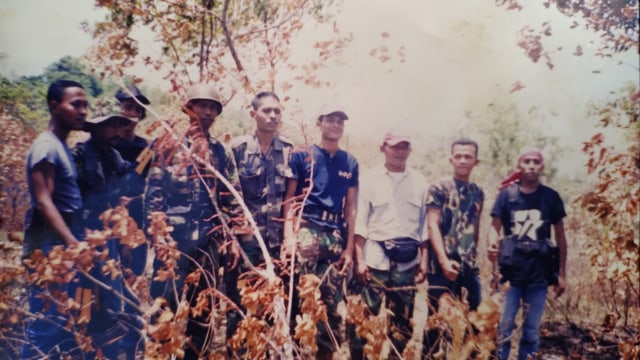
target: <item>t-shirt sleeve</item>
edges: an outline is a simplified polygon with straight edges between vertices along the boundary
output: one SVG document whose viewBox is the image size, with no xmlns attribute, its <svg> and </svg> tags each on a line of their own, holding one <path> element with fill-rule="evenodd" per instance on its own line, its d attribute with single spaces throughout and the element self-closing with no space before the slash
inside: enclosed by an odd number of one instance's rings
<svg viewBox="0 0 640 360">
<path fill-rule="evenodd" d="M 557 192 L 553 190 L 551 199 L 552 201 L 552 205 L 550 211 L 550 224 L 556 224 L 563 219 L 566 215 L 564 204 L 561 198 Z"/>
<path fill-rule="evenodd" d="M 498 194 L 495 202 L 490 213 L 491 217 L 498 217 L 502 220 L 504 225 L 504 215 L 505 211 L 509 211 L 506 209 L 507 201 L 508 194 L 506 189 L 505 189 Z"/>
<path fill-rule="evenodd" d="M 438 184 L 432 184 L 428 189 L 426 198 L 426 202 L 427 208 L 434 208 L 441 209 L 444 204 L 446 196 L 444 189 Z"/>
<path fill-rule="evenodd" d="M 309 153 L 302 151 L 296 151 L 291 156 L 290 162 L 291 174 L 291 178 L 298 180 L 304 177 L 304 162 Z"/>
<path fill-rule="evenodd" d="M 356 159 L 354 157 L 353 159 L 353 165 L 352 176 L 349 183 L 349 187 L 357 187 L 359 184 L 359 165 Z"/>
<path fill-rule="evenodd" d="M 43 161 L 50 163 L 55 165 L 58 159 L 58 154 L 55 147 L 50 141 L 44 141 L 40 142 L 37 142 L 32 149 L 29 160 L 29 163 L 26 165 L 30 168 L 34 168 L 38 164 Z"/>
</svg>

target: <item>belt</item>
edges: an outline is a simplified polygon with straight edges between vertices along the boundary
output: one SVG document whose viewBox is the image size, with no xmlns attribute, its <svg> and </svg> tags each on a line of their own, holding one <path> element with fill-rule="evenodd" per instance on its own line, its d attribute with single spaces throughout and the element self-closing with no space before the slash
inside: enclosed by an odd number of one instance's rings
<svg viewBox="0 0 640 360">
<path fill-rule="evenodd" d="M 539 251 L 541 247 L 540 241 L 528 241 L 524 240 L 526 241 L 519 241 L 516 243 L 516 247 L 526 253 L 528 253 L 534 251 Z"/>
<path fill-rule="evenodd" d="M 303 210 L 303 218 L 306 215 L 313 219 L 317 220 L 321 220 L 322 222 L 334 224 L 342 224 L 342 213 L 333 213 L 323 209 L 311 206 L 305 206 Z"/>
</svg>

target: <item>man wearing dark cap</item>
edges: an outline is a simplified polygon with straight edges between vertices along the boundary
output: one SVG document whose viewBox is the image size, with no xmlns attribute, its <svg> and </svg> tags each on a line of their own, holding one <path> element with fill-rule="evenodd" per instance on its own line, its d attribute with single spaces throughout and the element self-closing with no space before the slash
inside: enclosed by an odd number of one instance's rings
<svg viewBox="0 0 640 360">
<path fill-rule="evenodd" d="M 88 119 L 84 129 L 90 133 L 90 137 L 87 141 L 76 144 L 72 150 L 74 161 L 78 170 L 78 183 L 82 194 L 83 204 L 83 218 L 85 228 L 92 230 L 103 230 L 103 221 L 99 218 L 103 212 L 118 205 L 121 197 L 126 191 L 124 187 L 127 183 L 125 176 L 131 167 L 113 147 L 120 137 L 121 129 L 131 120 L 119 114 L 109 114 Z M 87 288 L 91 290 L 96 300 L 92 305 L 91 319 L 88 325 L 88 331 L 94 337 L 94 341 L 108 359 L 118 357 L 119 345 L 118 338 L 124 335 L 126 327 L 118 322 L 116 315 L 121 312 L 122 303 L 119 297 L 111 291 L 122 294 L 123 286 L 121 275 L 115 278 L 102 272 L 102 263 L 98 263 L 92 270 L 90 274 L 113 289 L 109 290 L 91 285 Z M 104 250 L 108 250 L 108 258 L 119 262 L 118 239 L 112 238 L 107 240 Z"/>
<path fill-rule="evenodd" d="M 385 308 L 391 311 L 388 336 L 394 347 L 389 354 L 389 358 L 398 358 L 397 353 L 401 355 L 412 333 L 411 319 L 413 315 L 415 285 L 425 280 L 427 268 L 426 237 L 424 233 L 426 210 L 425 203 L 427 184 L 423 175 L 407 166 L 407 160 L 411 153 L 411 138 L 407 133 L 389 132 L 383 138 L 380 150 L 384 155 L 384 162 L 363 174 L 359 191 L 355 231 L 355 277 L 357 281 L 352 288 L 368 306 L 371 313 L 377 316 L 385 298 Z M 364 359 L 366 355 L 363 350 L 366 340 L 356 336 L 354 325 L 349 324 L 351 359 Z"/>
<path fill-rule="evenodd" d="M 152 153 L 150 142 L 143 137 L 136 135 L 135 130 L 139 122 L 146 118 L 146 111 L 145 106 L 150 105 L 148 98 L 143 94 L 139 88 L 133 85 L 129 85 L 115 92 L 115 97 L 119 102 L 122 115 L 130 119 L 122 128 L 121 135 L 114 147 L 119 152 L 123 159 L 131 163 L 136 172 L 131 172 L 129 177 L 128 192 L 124 195 L 129 199 L 127 206 L 129 214 L 136 222 L 138 227 L 142 229 L 144 224 L 142 195 L 143 195 Z M 144 273 L 147 262 L 148 244 L 143 244 L 133 249 L 125 246 L 119 246 L 121 264 L 123 268 L 123 274 L 129 283 L 133 283 L 136 277 Z M 143 349 L 139 331 L 133 330 L 121 341 L 121 346 L 127 354 L 127 360 L 135 359 L 136 348 Z M 125 288 L 125 295 L 134 302 L 139 303 L 135 295 L 131 293 L 129 288 Z M 124 309 L 128 314 L 136 311 L 126 304 Z"/>
<path fill-rule="evenodd" d="M 359 171 L 358 162 L 353 155 L 339 148 L 339 142 L 343 135 L 345 121 L 349 118 L 341 108 L 324 106 L 321 110 L 316 122 L 321 134 L 320 143 L 293 153 L 290 163 L 293 176 L 288 181 L 283 210 L 286 215 L 285 238 L 281 256 L 288 257 L 296 250 L 296 271 L 294 284 L 301 275 L 314 274 L 324 281 L 320 284 L 321 298 L 327 309 L 328 322 L 331 328 L 327 329 L 323 323 L 319 323 L 318 348 L 317 356 L 321 359 L 330 359 L 341 342 L 340 330 L 341 318 L 337 311 L 337 305 L 343 298 L 342 292 L 344 277 L 351 267 L 354 248 L 354 232 Z M 293 223 L 297 216 L 291 208 L 302 211 L 301 221 L 296 227 Z M 294 304 L 298 301 L 294 298 Z"/>
<path fill-rule="evenodd" d="M 218 270 L 222 260 L 221 247 L 226 246 L 227 269 L 234 269 L 238 261 L 239 248 L 234 235 L 247 232 L 239 202 L 226 186 L 212 171 L 213 168 L 228 181 L 237 192 L 241 193 L 235 162 L 231 151 L 208 133 L 223 108 L 220 96 L 211 84 L 196 84 L 187 90 L 187 100 L 182 110 L 189 116 L 189 127 L 183 143 L 179 142 L 172 133 L 166 133 L 156 141 L 156 155 L 151 164 L 144 200 L 146 219 L 152 218 L 161 212 L 167 215 L 168 224 L 174 228 L 169 236 L 150 234 L 156 255 L 153 265 L 154 270 L 151 294 L 154 298 L 161 297 L 167 300 L 172 312 L 185 310 L 179 299 L 187 299 L 188 306 L 201 310 L 198 314 L 190 311 L 185 334 L 191 339 L 184 344 L 184 359 L 197 359 L 206 358 L 209 351 L 209 344 L 216 324 L 210 316 L 215 297 L 211 290 L 216 288 Z M 169 248 L 179 249 L 179 258 L 175 259 L 170 255 Z M 190 281 L 185 280 L 190 275 Z"/>
<path fill-rule="evenodd" d="M 524 360 L 535 354 L 539 343 L 539 332 L 549 285 L 555 285 L 556 298 L 563 294 L 565 287 L 566 242 L 563 219 L 566 215 L 563 202 L 558 193 L 540 182 L 540 177 L 544 168 L 543 155 L 538 151 L 528 151 L 521 154 L 518 159 L 518 170 L 504 181 L 500 186 L 501 190 L 491 211 L 492 223 L 489 234 L 489 243 L 488 256 L 491 261 L 498 261 L 503 281 L 510 281 L 510 286 L 506 295 L 500 321 L 497 342 L 497 355 L 499 359 L 508 360 L 511 346 L 511 334 L 514 327 L 516 314 L 519 308 L 523 308 L 522 334 L 520 340 L 517 359 Z M 551 242 L 552 233 L 558 248 L 555 248 Z M 504 237 L 500 239 L 501 232 Z"/>
</svg>

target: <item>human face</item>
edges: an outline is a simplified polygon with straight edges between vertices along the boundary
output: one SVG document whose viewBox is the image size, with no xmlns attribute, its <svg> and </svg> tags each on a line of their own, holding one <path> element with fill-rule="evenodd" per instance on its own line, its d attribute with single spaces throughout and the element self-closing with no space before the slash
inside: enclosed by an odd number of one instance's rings
<svg viewBox="0 0 640 360">
<path fill-rule="evenodd" d="M 518 168 L 521 173 L 521 180 L 529 182 L 537 182 L 544 168 L 542 160 L 537 155 L 531 154 L 533 155 L 526 155 L 521 158 L 518 163 Z"/>
<path fill-rule="evenodd" d="M 93 126 L 91 133 L 91 137 L 95 140 L 100 144 L 104 146 L 114 146 L 120 138 L 121 133 L 122 129 L 125 124 L 123 120 L 116 118 L 112 118 L 101 123 Z"/>
<path fill-rule="evenodd" d="M 389 171 L 394 172 L 400 172 L 404 171 L 406 166 L 406 162 L 411 152 L 411 146 L 409 142 L 403 141 L 399 143 L 394 145 L 387 144 L 383 144 L 380 149 L 385 157 L 385 166 Z"/>
<path fill-rule="evenodd" d="M 50 110 L 52 115 L 64 129 L 69 131 L 74 130 L 83 130 L 88 110 L 88 102 L 84 90 L 79 87 L 69 87 L 64 89 L 63 96 L 61 101 L 52 100 L 49 104 Z"/>
<path fill-rule="evenodd" d="M 250 114 L 252 118 L 256 121 L 257 131 L 265 133 L 274 133 L 277 131 L 281 121 L 282 115 L 282 110 L 279 101 L 269 95 L 260 99 L 258 108 L 256 110 L 252 110 Z"/>
<path fill-rule="evenodd" d="M 193 112 L 191 119 L 193 125 L 193 121 L 198 121 L 198 124 L 206 134 L 218 115 L 218 106 L 216 102 L 211 100 L 199 99 L 191 101 L 191 109 Z"/>
<path fill-rule="evenodd" d="M 129 118 L 140 119 L 144 112 L 144 108 L 137 103 L 134 99 L 128 98 L 120 101 L 121 111 L 122 115 Z"/>
<path fill-rule="evenodd" d="M 467 145 L 457 144 L 453 146 L 451 155 L 449 160 L 454 170 L 454 178 L 464 181 L 468 181 L 471 173 L 474 167 L 478 162 L 475 146 L 469 144 Z"/>
<path fill-rule="evenodd" d="M 344 119 L 339 116 L 323 116 L 321 120 L 318 120 L 317 125 L 319 126 L 322 136 L 323 140 L 338 141 L 342 137 L 344 130 Z"/>
</svg>

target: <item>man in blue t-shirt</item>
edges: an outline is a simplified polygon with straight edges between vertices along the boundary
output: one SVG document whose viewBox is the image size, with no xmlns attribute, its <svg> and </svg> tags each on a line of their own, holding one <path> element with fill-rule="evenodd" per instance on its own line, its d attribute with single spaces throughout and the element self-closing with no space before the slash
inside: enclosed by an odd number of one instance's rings
<svg viewBox="0 0 640 360">
<path fill-rule="evenodd" d="M 55 246 L 74 247 L 84 237 L 80 215 L 82 201 L 77 181 L 77 171 L 70 151 L 65 141 L 72 130 L 82 130 L 86 119 L 88 104 L 84 89 L 79 83 L 67 80 L 57 80 L 50 85 L 47 95 L 47 103 L 51 117 L 47 130 L 41 133 L 31 146 L 26 159 L 26 168 L 31 207 L 25 217 L 24 258 L 30 257 L 35 250 L 40 250 L 46 257 Z M 75 287 L 72 282 L 61 284 L 45 281 L 40 284 L 31 284 L 29 296 L 29 312 L 40 317 L 28 320 L 25 331 L 27 341 L 22 349 L 21 358 L 36 358 L 46 354 L 49 358 L 56 359 L 68 355 L 75 357 L 81 355 L 73 333 L 67 328 L 69 321 L 67 311 L 59 310 L 56 304 L 66 296 L 75 297 Z"/>
<path fill-rule="evenodd" d="M 509 184 L 504 181 L 491 213 L 492 225 L 490 230 L 488 256 L 491 261 L 499 260 L 498 241 L 501 231 L 504 236 L 517 235 L 517 240 L 513 254 L 514 260 L 509 269 L 508 280 L 511 285 L 506 295 L 498 332 L 497 354 L 499 359 L 508 359 L 511 345 L 510 337 L 514 327 L 515 317 L 522 300 L 524 313 L 523 330 L 519 345 L 518 360 L 524 360 L 537 351 L 539 340 L 539 330 L 547 294 L 547 287 L 553 284 L 548 274 L 549 264 L 543 250 L 553 234 L 559 251 L 559 270 L 557 275 L 556 296 L 560 296 L 565 291 L 566 241 L 563 220 L 565 213 L 563 202 L 556 191 L 540 183 L 540 176 L 544 168 L 543 157 L 539 151 L 528 151 L 520 155 L 518 161 L 518 171 L 507 179 L 519 181 Z"/>
<path fill-rule="evenodd" d="M 339 143 L 344 131 L 344 121 L 349 118 L 342 109 L 324 107 L 316 121 L 321 133 L 321 142 L 300 151 L 293 152 L 290 164 L 293 176 L 288 181 L 283 208 L 286 219 L 284 232 L 285 236 L 281 256 L 285 258 L 291 256 L 294 248 L 296 249 L 296 272 L 294 280 L 296 284 L 300 275 L 315 274 L 324 281 L 320 284 L 321 298 L 327 308 L 328 323 L 332 326 L 330 330 L 325 328 L 324 324 L 319 324 L 318 349 L 317 358 L 331 358 L 341 340 L 339 332 L 342 319 L 337 312 L 337 305 L 342 299 L 341 289 L 344 278 L 351 265 L 354 248 L 354 232 L 359 169 L 357 161 L 353 155 L 339 148 Z M 301 221 L 297 226 L 297 243 L 294 235 L 296 227 L 294 222 L 300 212 Z M 298 301 L 294 293 L 294 304 Z"/>
</svg>

